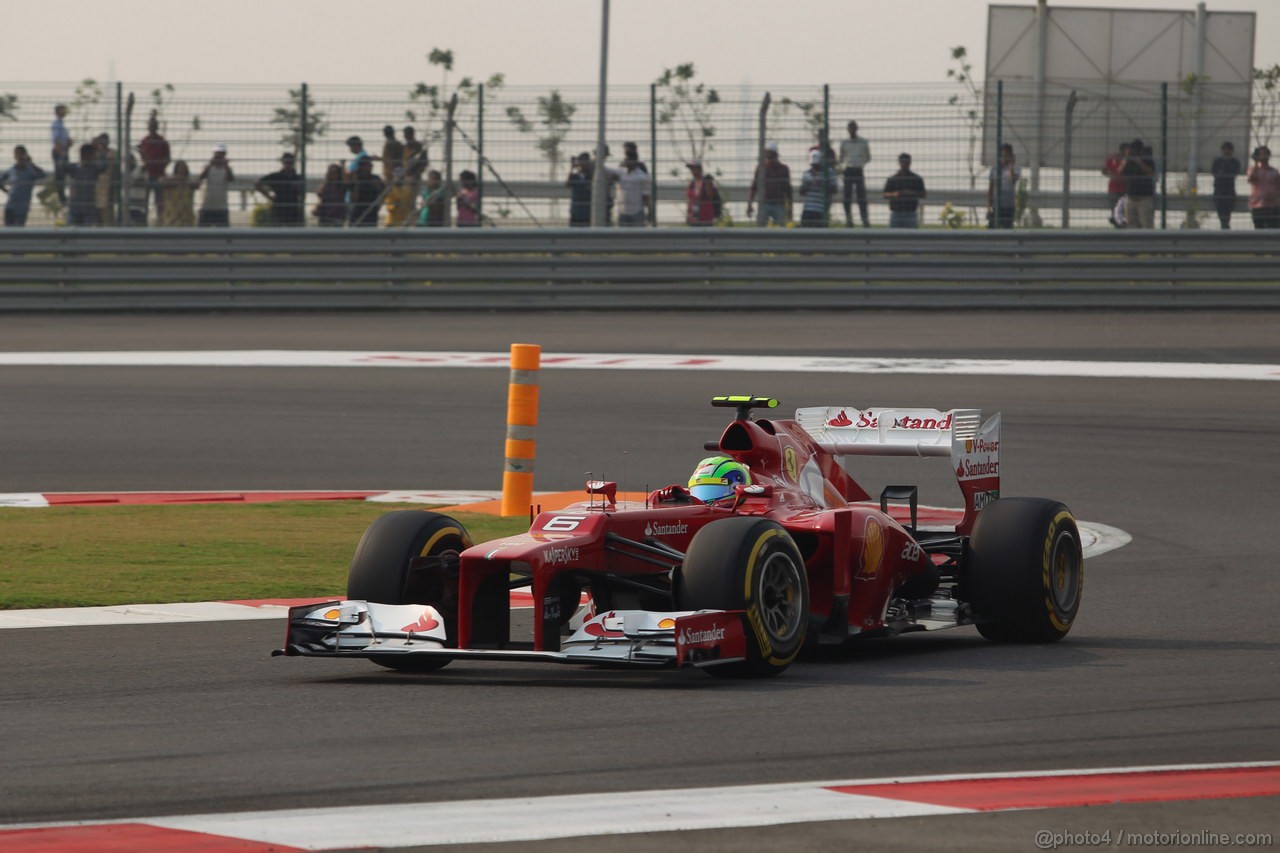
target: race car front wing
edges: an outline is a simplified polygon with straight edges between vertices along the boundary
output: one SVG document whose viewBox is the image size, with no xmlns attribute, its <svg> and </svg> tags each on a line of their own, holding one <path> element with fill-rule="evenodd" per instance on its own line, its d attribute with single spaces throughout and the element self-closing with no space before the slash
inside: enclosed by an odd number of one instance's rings
<svg viewBox="0 0 1280 853">
<path fill-rule="evenodd" d="M 711 666 L 744 661 L 746 654 L 746 629 L 743 611 L 697 611 L 659 612 L 640 610 L 612 610 L 587 618 L 578 629 L 562 641 L 559 652 L 516 647 L 462 649 L 449 647 L 444 619 L 436 609 L 427 605 L 394 605 L 355 601 L 335 601 L 290 607 L 285 646 L 272 655 L 327 657 L 351 657 L 432 656 L 441 658 L 651 666 Z"/>
</svg>

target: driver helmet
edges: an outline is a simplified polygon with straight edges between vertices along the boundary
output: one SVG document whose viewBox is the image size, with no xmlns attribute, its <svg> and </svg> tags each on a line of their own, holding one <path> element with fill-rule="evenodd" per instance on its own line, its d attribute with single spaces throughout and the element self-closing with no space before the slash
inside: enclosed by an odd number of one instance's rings
<svg viewBox="0 0 1280 853">
<path fill-rule="evenodd" d="M 689 491 L 692 496 L 706 503 L 713 503 L 735 495 L 735 485 L 750 485 L 752 481 L 749 470 L 745 465 L 725 456 L 713 456 L 703 460 L 698 464 L 688 482 Z"/>
</svg>

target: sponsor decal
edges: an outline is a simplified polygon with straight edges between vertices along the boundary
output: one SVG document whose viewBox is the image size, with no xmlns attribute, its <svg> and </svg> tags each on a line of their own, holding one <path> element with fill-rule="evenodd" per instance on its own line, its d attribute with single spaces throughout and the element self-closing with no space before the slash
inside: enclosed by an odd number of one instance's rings
<svg viewBox="0 0 1280 853">
<path fill-rule="evenodd" d="M 323 618 L 327 620 L 334 621 L 339 620 L 341 613 L 341 611 L 337 609 L 332 609 L 324 612 Z"/>
<path fill-rule="evenodd" d="M 683 630 L 676 641 L 683 645 L 690 645 L 712 643 L 724 640 L 726 631 L 723 627 L 713 627 L 703 630 Z M 663 620 L 671 622 L 674 627 L 674 620 Z"/>
<path fill-rule="evenodd" d="M 575 546 L 568 547 L 549 547 L 542 550 L 540 555 L 544 564 L 554 565 L 559 564 L 569 564 L 579 562 L 580 548 Z"/>
<path fill-rule="evenodd" d="M 666 523 L 656 522 L 648 522 L 645 528 L 645 535 L 650 537 L 679 535 L 687 533 L 689 528 L 687 524 L 683 522 Z"/>
<path fill-rule="evenodd" d="M 560 601 L 558 596 L 549 596 L 544 599 L 543 608 L 543 617 L 544 621 L 556 621 L 560 619 L 561 610 L 560 609 Z"/>
<path fill-rule="evenodd" d="M 401 631 L 405 633 L 416 633 L 429 631 L 439 626 L 439 621 L 433 618 L 430 613 L 424 613 L 417 621 L 409 625 L 404 626 Z"/>
<path fill-rule="evenodd" d="M 862 566 L 858 576 L 864 579 L 873 579 L 878 575 L 885 550 L 885 537 L 882 525 L 874 518 L 868 517 L 864 528 L 863 537 Z"/>
<path fill-rule="evenodd" d="M 984 491 L 973 494 L 973 508 L 975 512 L 980 511 L 993 501 L 999 498 L 999 491 Z"/>
<path fill-rule="evenodd" d="M 789 445 L 784 448 L 783 457 L 783 469 L 786 476 L 792 483 L 798 483 L 798 469 L 795 449 Z"/>
<path fill-rule="evenodd" d="M 773 656 L 773 650 L 769 637 L 759 613 L 758 606 L 754 602 L 746 609 L 746 617 L 756 637 L 762 656 L 769 658 Z"/>
<path fill-rule="evenodd" d="M 583 626 L 584 632 L 591 636 L 607 638 L 617 638 L 625 636 L 621 630 L 606 628 L 603 623 L 604 618 L 589 622 Z"/>
<path fill-rule="evenodd" d="M 957 468 L 957 476 L 961 479 L 970 479 L 974 478 L 999 475 L 999 461 L 990 459 L 981 462 L 964 459 Z"/>
<path fill-rule="evenodd" d="M 832 427 L 848 427 L 853 425 L 853 421 L 848 416 L 845 410 L 842 409 L 837 416 L 827 421 L 826 425 Z"/>
<path fill-rule="evenodd" d="M 918 561 L 921 557 L 923 553 L 923 549 L 918 544 L 913 541 L 908 541 L 904 546 L 900 555 L 901 559 L 912 562 Z"/>
<path fill-rule="evenodd" d="M 667 617 L 669 618 L 663 618 L 658 624 L 658 628 L 663 629 L 674 629 L 676 623 L 674 619 Z"/>
<path fill-rule="evenodd" d="M 952 428 L 953 414 L 949 411 L 945 416 L 940 418 L 927 416 L 921 417 L 906 415 L 893 419 L 892 429 L 917 430 L 946 430 Z M 872 409 L 859 413 L 859 419 L 855 425 L 860 428 L 874 428 L 880 426 L 879 418 Z"/>
</svg>

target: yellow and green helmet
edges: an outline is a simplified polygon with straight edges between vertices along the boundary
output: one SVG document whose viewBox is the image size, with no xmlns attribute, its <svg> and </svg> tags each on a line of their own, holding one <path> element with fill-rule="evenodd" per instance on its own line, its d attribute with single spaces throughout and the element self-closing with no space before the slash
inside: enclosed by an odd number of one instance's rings
<svg viewBox="0 0 1280 853">
<path fill-rule="evenodd" d="M 734 495 L 736 485 L 750 485 L 752 481 L 749 469 L 744 465 L 726 456 L 713 456 L 703 460 L 698 464 L 688 482 L 689 491 L 692 496 L 706 503 L 712 503 Z"/>
</svg>

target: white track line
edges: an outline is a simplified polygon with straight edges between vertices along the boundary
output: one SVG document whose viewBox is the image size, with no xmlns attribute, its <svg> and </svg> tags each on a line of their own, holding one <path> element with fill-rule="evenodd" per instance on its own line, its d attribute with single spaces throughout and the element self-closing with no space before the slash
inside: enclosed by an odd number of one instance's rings
<svg viewBox="0 0 1280 853">
<path fill-rule="evenodd" d="M 0 830 L 139 823 L 158 827 L 312 850 L 376 847 L 396 847 L 539 840 L 567 837 L 750 827 L 825 821 L 974 813 L 973 809 L 840 792 L 831 788 L 926 782 L 1148 773 L 1276 767 L 1274 762 L 1211 764 L 943 775 L 549 796 L 300 809 L 62 823 L 0 826 Z"/>
<path fill-rule="evenodd" d="M 565 354 L 543 353 L 541 366 L 548 369 L 669 370 L 703 370 L 745 372 L 810 372 L 823 373 L 987 375 L 1061 377 L 1243 380 L 1280 381 L 1280 364 L 1094 361 L 938 358 L 826 358 L 822 357 L 584 353 Z M 0 366 L 264 367 L 331 367 L 503 368 L 509 365 L 508 352 L 464 352 L 292 351 L 277 350 L 209 351 L 41 352 L 0 352 Z"/>
</svg>

